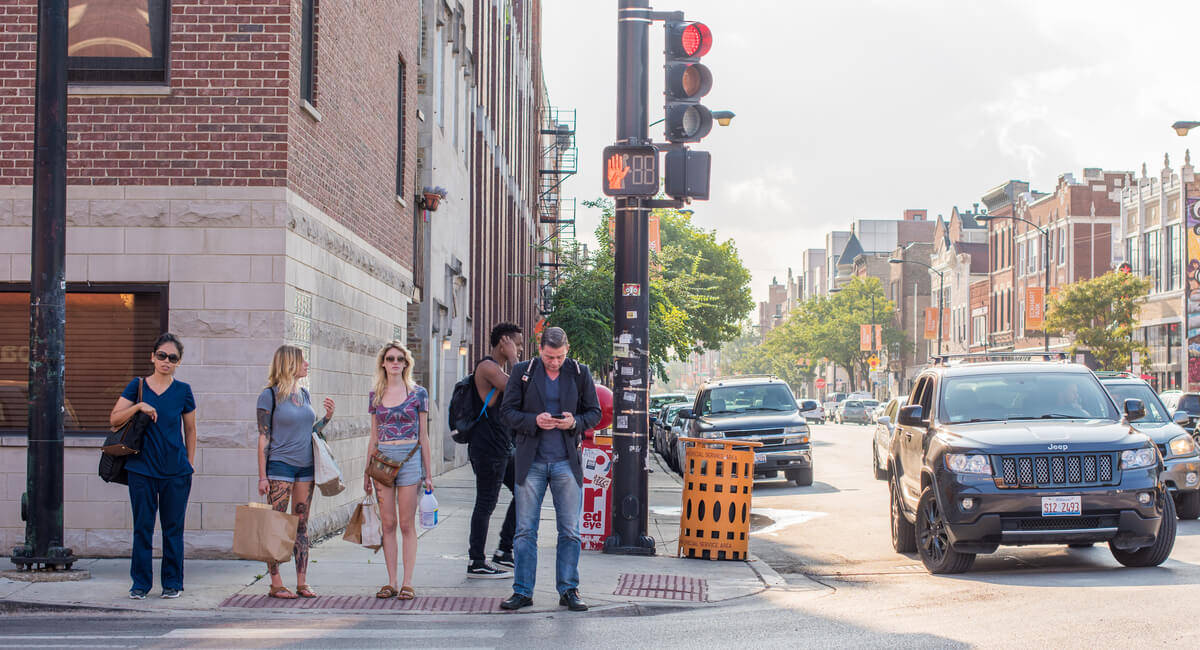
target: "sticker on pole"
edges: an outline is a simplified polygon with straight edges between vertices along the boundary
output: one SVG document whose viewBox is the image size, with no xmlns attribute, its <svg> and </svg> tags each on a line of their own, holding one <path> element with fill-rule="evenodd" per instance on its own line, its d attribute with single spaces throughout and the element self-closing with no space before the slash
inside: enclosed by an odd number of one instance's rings
<svg viewBox="0 0 1200 650">
<path fill-rule="evenodd" d="M 624 283 L 622 286 L 622 295 L 625 297 L 636 297 L 641 295 L 641 288 L 639 284 L 635 283 Z"/>
</svg>

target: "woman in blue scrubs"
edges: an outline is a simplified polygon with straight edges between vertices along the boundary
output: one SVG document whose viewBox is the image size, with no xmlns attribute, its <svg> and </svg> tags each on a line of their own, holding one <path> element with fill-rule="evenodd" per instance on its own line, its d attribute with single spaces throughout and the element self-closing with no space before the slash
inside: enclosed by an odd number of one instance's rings
<svg viewBox="0 0 1200 650">
<path fill-rule="evenodd" d="M 183 356 L 183 344 L 174 334 L 164 333 L 156 340 L 151 358 L 155 373 L 145 378 L 135 378 L 126 387 L 110 415 L 110 424 L 117 426 L 139 411 L 146 413 L 152 420 L 145 433 L 141 451 L 127 457 L 128 485 L 133 517 L 133 538 L 131 560 L 132 587 L 129 593 L 131 599 L 144 599 L 153 585 L 152 542 L 156 518 L 160 520 L 162 532 L 162 552 L 161 581 L 163 598 L 177 598 L 183 590 L 183 537 L 186 508 L 190 491 L 196 445 L 195 400 L 189 384 L 173 379 Z M 137 401 L 139 383 L 143 383 L 141 401 Z"/>
</svg>

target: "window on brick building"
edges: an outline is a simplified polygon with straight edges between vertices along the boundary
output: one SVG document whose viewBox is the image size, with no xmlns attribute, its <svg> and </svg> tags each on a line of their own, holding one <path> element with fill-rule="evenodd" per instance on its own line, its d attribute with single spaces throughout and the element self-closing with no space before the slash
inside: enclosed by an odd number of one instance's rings
<svg viewBox="0 0 1200 650">
<path fill-rule="evenodd" d="M 407 74 L 405 61 L 401 57 L 398 62 L 398 69 L 397 86 L 398 90 L 397 103 L 397 154 L 395 191 L 397 196 L 404 197 L 404 182 L 406 158 L 406 125 L 407 109 L 406 92 Z"/>
<path fill-rule="evenodd" d="M 1067 258 L 1067 226 L 1065 225 L 1060 228 L 1058 238 L 1059 247 L 1058 248 L 1058 264 L 1062 265 L 1066 264 Z"/>
<path fill-rule="evenodd" d="M 68 81 L 75 83 L 109 84 L 144 83 L 165 83 L 167 79 L 167 53 L 169 49 L 169 0 L 69 0 L 68 53 Z"/>
<path fill-rule="evenodd" d="M 153 371 L 150 361 L 153 342 L 165 329 L 167 304 L 165 286 L 84 286 L 68 285 L 66 299 L 65 352 L 65 401 L 64 428 L 67 433 L 103 434 L 109 431 L 109 413 L 126 384 L 135 376 L 146 376 Z M 28 424 L 29 336 L 29 285 L 0 285 L 0 433 L 25 434 Z"/>
<path fill-rule="evenodd" d="M 316 6 L 317 0 L 302 0 L 301 68 L 300 79 L 302 99 L 311 105 L 316 107 L 315 90 L 316 44 Z"/>
<path fill-rule="evenodd" d="M 1143 247 L 1144 262 L 1143 267 L 1144 273 L 1152 278 L 1152 291 L 1157 292 L 1163 291 L 1160 255 L 1160 231 L 1156 229 L 1143 235 Z"/>
<path fill-rule="evenodd" d="M 1180 247 L 1180 225 L 1176 224 L 1167 227 L 1166 232 L 1165 254 L 1166 258 L 1167 274 L 1164 282 L 1165 290 L 1170 291 L 1181 287 L 1182 269 L 1181 262 L 1182 258 Z"/>
</svg>

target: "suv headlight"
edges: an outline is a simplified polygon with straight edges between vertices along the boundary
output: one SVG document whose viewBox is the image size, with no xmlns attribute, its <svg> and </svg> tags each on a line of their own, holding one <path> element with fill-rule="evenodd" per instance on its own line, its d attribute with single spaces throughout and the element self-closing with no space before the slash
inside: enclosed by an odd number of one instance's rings
<svg viewBox="0 0 1200 650">
<path fill-rule="evenodd" d="M 992 472 L 989 460 L 986 455 L 978 454 L 948 453 L 944 456 L 946 467 L 951 471 L 962 474 L 969 474 L 990 475 Z"/>
<path fill-rule="evenodd" d="M 1186 434 L 1182 434 L 1169 441 L 1167 447 L 1170 457 L 1193 455 L 1197 451 L 1196 443 L 1190 435 Z"/>
<path fill-rule="evenodd" d="M 783 444 L 801 444 L 809 442 L 808 428 L 804 425 L 797 425 L 783 428 L 784 435 Z"/>
<path fill-rule="evenodd" d="M 700 437 L 710 439 L 724 438 L 725 437 L 723 432 L 718 430 L 703 430 L 698 433 L 700 433 Z"/>
<path fill-rule="evenodd" d="M 1120 465 L 1122 470 L 1143 468 L 1152 466 L 1156 464 L 1158 459 L 1155 447 L 1146 447 L 1139 449 L 1122 451 Z"/>
</svg>

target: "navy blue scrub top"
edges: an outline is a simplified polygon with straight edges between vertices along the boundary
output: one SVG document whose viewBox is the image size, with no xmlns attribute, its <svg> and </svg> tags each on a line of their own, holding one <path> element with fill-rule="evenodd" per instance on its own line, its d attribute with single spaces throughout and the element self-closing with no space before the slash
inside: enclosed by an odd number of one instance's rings
<svg viewBox="0 0 1200 650">
<path fill-rule="evenodd" d="M 175 379 L 161 395 L 155 393 L 148 384 L 143 386 L 142 401 L 155 408 L 158 421 L 152 421 L 146 431 L 141 452 L 127 457 L 125 466 L 128 471 L 154 478 L 172 478 L 193 474 L 193 468 L 188 461 L 182 426 L 182 416 L 195 410 L 196 406 L 190 385 Z M 143 380 L 139 378 L 131 381 L 123 391 L 122 397 L 132 402 L 137 403 L 138 383 Z"/>
</svg>

